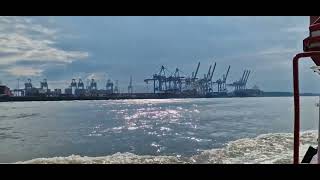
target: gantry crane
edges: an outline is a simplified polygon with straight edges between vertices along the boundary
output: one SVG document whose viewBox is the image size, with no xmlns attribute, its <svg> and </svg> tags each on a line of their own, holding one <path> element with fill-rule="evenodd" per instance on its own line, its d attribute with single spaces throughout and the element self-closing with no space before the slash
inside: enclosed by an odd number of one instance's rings
<svg viewBox="0 0 320 180">
<path fill-rule="evenodd" d="M 133 93 L 132 78 L 132 76 L 130 76 L 130 80 L 128 88 L 128 93 L 131 94 Z"/>
<path fill-rule="evenodd" d="M 227 78 L 231 67 L 229 64 L 227 71 L 225 75 L 224 73 L 222 79 L 218 79 L 215 83 L 217 84 L 217 87 L 218 93 L 227 93 L 227 89 L 226 86 Z"/>
<path fill-rule="evenodd" d="M 158 74 L 154 74 L 152 78 L 149 79 L 145 79 L 144 82 L 146 82 L 148 84 L 149 81 L 153 81 L 153 87 L 154 93 L 159 92 L 157 93 L 162 93 L 166 91 L 167 89 L 167 81 L 166 72 L 166 68 L 162 65 Z"/>
</svg>

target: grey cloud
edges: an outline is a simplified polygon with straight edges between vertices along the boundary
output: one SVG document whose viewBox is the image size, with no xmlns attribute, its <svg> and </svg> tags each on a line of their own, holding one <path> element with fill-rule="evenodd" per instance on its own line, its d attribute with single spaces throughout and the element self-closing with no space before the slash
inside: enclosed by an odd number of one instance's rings
<svg viewBox="0 0 320 180">
<path fill-rule="evenodd" d="M 19 68 L 10 67 L 11 73 L 15 72 L 16 73 L 22 69 L 23 65 L 33 66 L 32 68 L 34 72 L 43 72 L 45 65 L 54 65 L 55 61 L 57 65 L 66 63 L 70 63 L 76 60 L 88 58 L 88 53 L 80 51 L 67 51 L 53 45 L 57 44 L 56 43 L 53 37 L 57 35 L 58 30 L 48 28 L 41 24 L 37 24 L 33 19 L 24 17 L 0 17 L 0 65 L 20 65 Z M 31 70 L 31 67 L 25 67 L 28 68 Z"/>
</svg>

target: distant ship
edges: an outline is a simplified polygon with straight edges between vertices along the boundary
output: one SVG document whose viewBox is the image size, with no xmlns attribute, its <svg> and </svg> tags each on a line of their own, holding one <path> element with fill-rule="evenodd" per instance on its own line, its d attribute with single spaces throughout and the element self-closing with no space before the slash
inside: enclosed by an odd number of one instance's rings
<svg viewBox="0 0 320 180">
<path fill-rule="evenodd" d="M 4 85 L 0 85 L 0 97 L 11 96 L 12 96 L 10 89 L 6 86 Z"/>
</svg>

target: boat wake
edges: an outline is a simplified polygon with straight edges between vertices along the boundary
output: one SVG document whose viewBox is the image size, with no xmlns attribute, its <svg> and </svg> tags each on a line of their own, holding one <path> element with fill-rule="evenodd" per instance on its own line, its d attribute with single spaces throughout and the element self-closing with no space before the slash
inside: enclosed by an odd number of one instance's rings
<svg viewBox="0 0 320 180">
<path fill-rule="evenodd" d="M 287 164 L 292 163 L 293 151 L 293 134 L 289 133 L 274 133 L 270 134 L 266 134 L 260 135 L 254 138 L 245 138 L 229 142 L 224 148 L 218 149 L 205 150 L 198 154 L 191 157 L 167 156 L 136 155 L 131 153 L 117 153 L 112 155 L 96 157 L 91 157 L 75 155 L 64 157 L 40 158 L 24 161 L 17 162 L 15 163 L 32 164 L 181 164 L 238 164 Z M 317 131 L 306 131 L 301 133 L 300 159 L 301 159 L 310 145 L 316 146 L 317 142 Z"/>
</svg>

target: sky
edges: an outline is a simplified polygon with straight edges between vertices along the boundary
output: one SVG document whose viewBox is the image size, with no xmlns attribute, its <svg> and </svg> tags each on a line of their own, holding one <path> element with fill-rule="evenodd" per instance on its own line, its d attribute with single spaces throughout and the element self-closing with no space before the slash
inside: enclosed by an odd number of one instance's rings
<svg viewBox="0 0 320 180">
<path fill-rule="evenodd" d="M 56 16 L 48 16 L 8 17 L 0 17 L 0 81 L 13 89 L 17 87 L 19 78 L 20 88 L 29 77 L 35 87 L 39 87 L 41 79 L 47 78 L 50 89 L 59 88 L 66 88 L 71 82 L 71 78 L 82 78 L 85 83 L 87 79 L 95 78 L 98 83 L 98 88 L 103 90 L 107 79 L 118 80 L 121 92 L 126 92 L 131 75 L 135 92 L 142 92 L 151 91 L 151 86 L 146 85 L 143 80 L 158 72 L 162 64 L 172 72 L 178 67 L 185 76 L 190 76 L 200 60 L 199 77 L 207 72 L 210 65 L 216 62 L 217 64 L 213 79 L 218 80 L 226 71 L 229 64 L 231 67 L 227 82 L 231 83 L 239 79 L 246 68 L 252 71 L 248 81 L 248 88 L 256 85 L 263 91 L 292 91 L 292 56 L 302 51 L 302 40 L 308 36 L 309 16 L 303 16 L 198 16 L 194 17 L 186 16 L 112 16 Z M 310 61 L 305 61 L 300 63 L 301 92 L 320 92 L 320 86 L 316 82 L 320 77 L 309 69 L 314 64 Z"/>
</svg>

